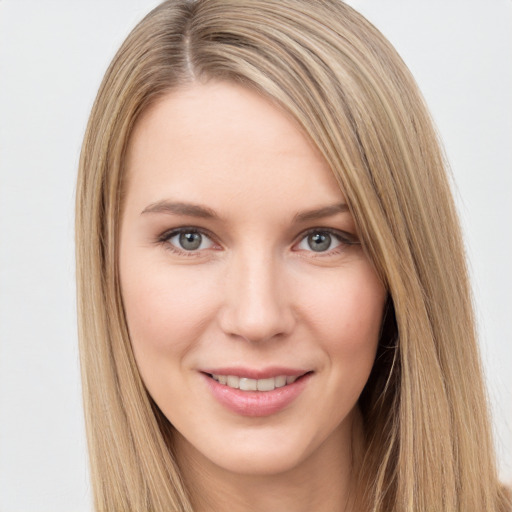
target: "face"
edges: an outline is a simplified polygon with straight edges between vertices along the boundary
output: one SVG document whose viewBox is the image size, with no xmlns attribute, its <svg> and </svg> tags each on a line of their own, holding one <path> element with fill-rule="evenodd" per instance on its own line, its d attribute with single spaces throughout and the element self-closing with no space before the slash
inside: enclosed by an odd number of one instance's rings
<svg viewBox="0 0 512 512">
<path fill-rule="evenodd" d="M 368 378 L 375 356 L 386 292 L 361 248 L 353 219 L 331 171 L 319 153 L 290 117 L 257 93 L 230 83 L 210 82 L 173 91 L 148 110 L 138 122 L 129 145 L 126 192 L 120 232 L 120 273 L 123 301 L 136 362 L 149 394 L 178 432 L 177 442 L 214 467 L 237 473 L 266 474 L 291 470 L 326 448 L 349 443 L 357 400 Z"/>
</svg>

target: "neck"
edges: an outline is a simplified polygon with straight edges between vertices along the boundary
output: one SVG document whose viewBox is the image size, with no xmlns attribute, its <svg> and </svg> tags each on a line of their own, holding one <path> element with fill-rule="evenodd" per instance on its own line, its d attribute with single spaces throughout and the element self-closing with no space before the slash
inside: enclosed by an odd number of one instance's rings
<svg viewBox="0 0 512 512">
<path fill-rule="evenodd" d="M 266 512 L 270 510 L 282 510 L 298 512 L 352 512 L 356 481 L 355 475 L 362 446 L 362 431 L 360 415 L 357 410 L 352 417 L 346 419 L 348 425 L 331 435 L 311 454 L 286 472 L 254 475 L 234 473 L 226 470 L 208 460 L 176 432 L 175 440 L 176 456 L 192 499 L 193 508 L 195 512 Z"/>
</svg>

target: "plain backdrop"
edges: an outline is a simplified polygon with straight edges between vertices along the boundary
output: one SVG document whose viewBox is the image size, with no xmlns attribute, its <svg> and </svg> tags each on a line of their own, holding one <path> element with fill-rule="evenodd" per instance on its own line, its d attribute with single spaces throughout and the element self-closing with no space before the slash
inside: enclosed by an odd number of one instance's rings
<svg viewBox="0 0 512 512">
<path fill-rule="evenodd" d="M 0 512 L 80 512 L 90 510 L 91 502 L 81 404 L 76 327 L 73 238 L 74 187 L 81 140 L 92 103 L 103 74 L 114 53 L 135 23 L 159 2 L 152 0 L 0 0 Z M 494 418 L 501 476 L 512 482 L 512 226 L 512 2 L 508 0 L 351 0 L 352 4 L 371 20 L 397 48 L 419 82 L 445 144 L 454 175 L 454 190 L 466 237 L 476 303 L 482 352 Z"/>
</svg>

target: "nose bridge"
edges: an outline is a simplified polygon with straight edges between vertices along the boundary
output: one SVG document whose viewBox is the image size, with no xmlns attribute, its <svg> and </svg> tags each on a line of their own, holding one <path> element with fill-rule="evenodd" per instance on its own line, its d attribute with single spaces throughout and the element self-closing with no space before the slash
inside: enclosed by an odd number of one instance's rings
<svg viewBox="0 0 512 512">
<path fill-rule="evenodd" d="M 264 341 L 279 335 L 287 334 L 291 330 L 293 323 L 293 315 L 290 299 L 285 286 L 286 278 L 280 261 L 268 250 L 247 250 L 238 252 L 232 259 L 226 278 L 223 321 L 222 329 L 228 334 L 239 336 L 250 341 Z"/>
</svg>

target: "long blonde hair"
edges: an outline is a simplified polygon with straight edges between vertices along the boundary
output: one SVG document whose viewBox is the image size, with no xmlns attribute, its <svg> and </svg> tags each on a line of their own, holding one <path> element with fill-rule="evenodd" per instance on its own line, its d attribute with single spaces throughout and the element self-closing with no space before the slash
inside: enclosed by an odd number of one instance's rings
<svg viewBox="0 0 512 512">
<path fill-rule="evenodd" d="M 359 402 L 364 418 L 366 445 L 360 473 L 365 509 L 375 511 L 505 511 L 510 502 L 498 482 L 486 400 L 474 328 L 473 314 L 462 240 L 438 139 L 419 91 L 408 70 L 388 41 L 364 18 L 339 0 L 175 0 L 162 3 L 133 30 L 108 68 L 90 117 L 81 154 L 77 193 L 76 226 L 79 332 L 85 411 L 95 506 L 97 511 L 192 511 L 189 498 L 172 453 L 172 427 L 147 394 L 135 364 L 124 315 L 118 275 L 118 230 L 125 155 L 131 132 L 141 112 L 165 93 L 197 80 L 226 79 L 256 89 L 291 113 L 324 155 L 346 196 L 368 256 L 390 294 L 377 360 Z"/>
</svg>

